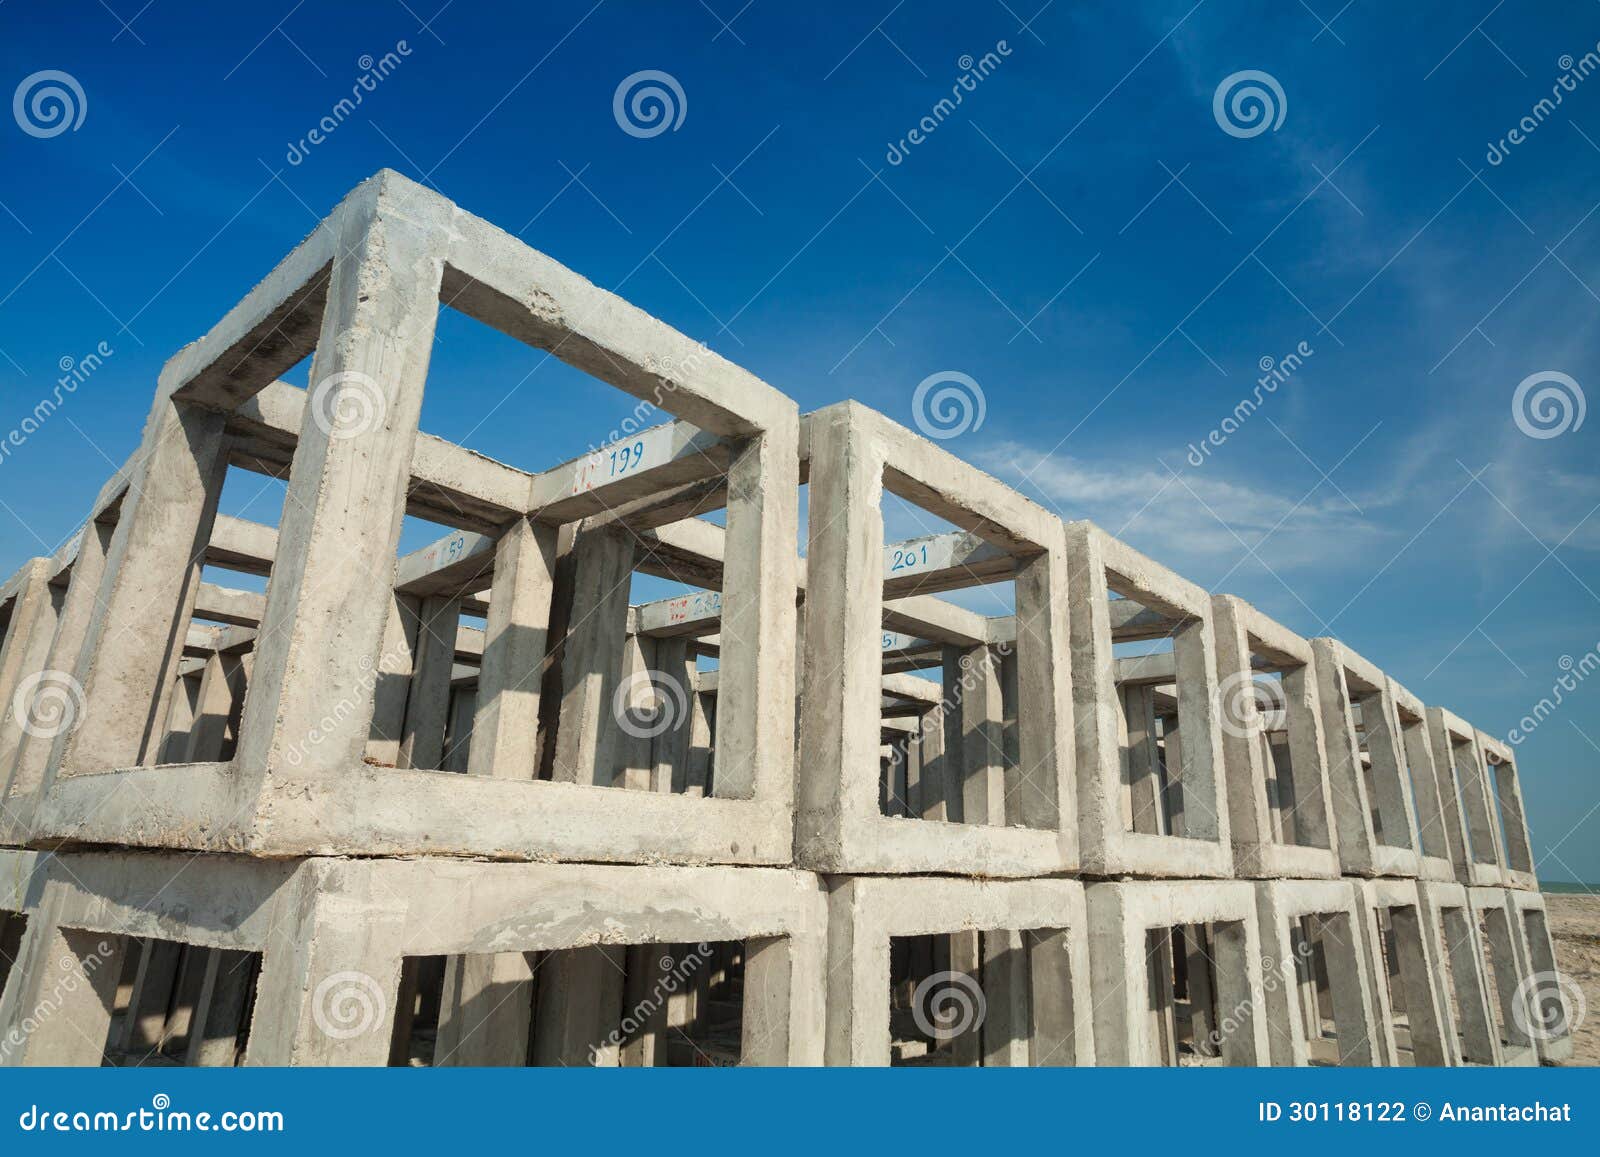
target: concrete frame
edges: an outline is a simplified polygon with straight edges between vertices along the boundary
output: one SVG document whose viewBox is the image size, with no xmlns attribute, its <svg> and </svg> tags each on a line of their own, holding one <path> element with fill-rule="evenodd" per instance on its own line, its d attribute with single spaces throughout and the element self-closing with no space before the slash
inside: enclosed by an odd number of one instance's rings
<svg viewBox="0 0 1600 1157">
<path fill-rule="evenodd" d="M 953 872 L 992 877 L 1019 877 L 1074 870 L 1079 866 L 1066 605 L 1067 562 L 1061 521 L 975 468 L 867 408 L 849 401 L 806 415 L 803 455 L 810 463 L 809 534 L 796 824 L 796 865 L 824 872 Z M 882 495 L 886 489 L 993 545 L 1013 558 L 1019 621 L 1017 655 L 1020 695 L 1017 774 L 1008 783 L 992 758 L 976 773 L 968 760 L 961 770 L 975 804 L 963 814 L 990 816 L 996 796 L 1016 807 L 1024 827 L 882 815 L 879 805 L 880 691 L 883 667 L 885 569 Z M 985 663 L 984 691 L 999 700 L 997 665 Z M 928 563 L 948 570 L 947 559 Z"/>
<path fill-rule="evenodd" d="M 1492 783 L 1500 823 L 1495 826 L 1502 884 L 1510 889 L 1537 892 L 1539 888 L 1514 748 L 1479 729 L 1475 736 L 1479 752 L 1486 765 L 1483 772 L 1486 788 Z"/>
<path fill-rule="evenodd" d="M 1317 917 L 1325 954 L 1341 1064 L 1371 1066 L 1384 1063 L 1385 1046 L 1370 975 L 1362 962 L 1367 949 L 1356 890 L 1349 880 L 1263 880 L 1254 885 L 1261 930 L 1267 1033 L 1272 1065 L 1305 1067 L 1311 1063 L 1309 1038 L 1296 964 L 1298 935 L 1291 931 L 1290 924 L 1308 916 Z"/>
<path fill-rule="evenodd" d="M 1501 1044 L 1493 1029 L 1494 1021 L 1490 1000 L 1497 998 L 1488 992 L 1483 944 L 1465 887 L 1457 883 L 1425 880 L 1418 883 L 1418 893 L 1428 928 L 1436 971 L 1442 985 L 1444 970 L 1447 965 L 1455 999 L 1441 989 L 1440 1002 L 1447 1027 L 1449 1063 L 1454 1066 L 1495 1066 L 1500 1064 Z"/>
<path fill-rule="evenodd" d="M 1478 741 L 1478 732 L 1456 715 L 1441 707 L 1429 707 L 1427 717 L 1436 775 L 1439 784 L 1456 880 L 1470 888 L 1493 888 L 1502 885 L 1500 837 L 1485 782 L 1487 765 Z"/>
<path fill-rule="evenodd" d="M 1336 878 L 1340 874 L 1339 845 L 1319 703 L 1318 679 L 1311 645 L 1247 603 L 1233 596 L 1217 595 L 1212 602 L 1217 652 L 1217 674 L 1229 823 L 1236 875 L 1254 878 Z M 1281 688 L 1283 701 L 1272 714 L 1281 713 L 1289 750 L 1292 794 L 1285 807 L 1283 779 L 1275 768 L 1269 778 L 1267 761 L 1277 762 L 1270 749 L 1269 728 L 1276 720 L 1265 716 L 1256 701 L 1257 671 L 1278 672 L 1280 680 L 1267 686 Z M 1296 837 L 1304 828 L 1306 839 L 1286 839 L 1283 827 L 1292 820 Z M 1259 654 L 1266 667 L 1253 661 Z"/>
<path fill-rule="evenodd" d="M 1235 869 L 1225 791 L 1211 599 L 1205 592 L 1086 521 L 1066 525 L 1073 692 L 1076 723 L 1080 848 L 1083 871 L 1099 875 L 1230 877 Z M 1120 740 L 1125 728 L 1116 687 L 1118 667 L 1114 643 L 1171 637 L 1182 755 L 1183 835 L 1133 831 L 1125 820 L 1124 796 L 1128 755 Z M 1112 590 L 1124 597 L 1113 603 Z"/>
<path fill-rule="evenodd" d="M 97 599 L 88 600 L 73 669 L 95 711 L 51 752 L 36 836 L 58 840 L 290 856 L 345 853 L 693 862 L 789 863 L 792 837 L 794 572 L 798 413 L 794 403 L 744 371 L 417 184 L 386 170 L 363 184 L 205 337 L 169 360 L 126 489 Z M 730 508 L 724 612 L 732 625 L 721 663 L 730 680 L 718 718 L 723 771 L 715 799 L 607 791 L 584 784 L 535 782 L 531 732 L 540 696 L 527 677 L 544 644 L 556 527 L 576 519 L 606 520 L 633 506 L 666 521 L 694 512 L 661 505 L 661 488 L 719 493 Z M 435 315 L 441 301 L 635 395 L 657 401 L 728 449 L 712 455 L 698 436 L 658 435 L 625 478 L 597 480 L 593 456 L 532 476 L 416 433 Z M 501 657 L 501 685 L 476 703 L 483 768 L 468 776 L 364 763 L 390 609 L 371 593 L 393 582 L 400 518 L 406 509 L 491 530 L 497 585 L 485 654 Z M 178 657 L 170 641 L 191 613 L 223 471 L 231 455 L 253 455 L 273 468 L 284 459 L 284 429 L 295 430 L 291 479 L 236 756 L 231 762 L 149 767 Z M 273 380 L 314 350 L 310 396 Z M 337 415 L 364 408 L 377 417 L 346 430 Z"/>
<path fill-rule="evenodd" d="M 1007 932 L 1005 982 L 986 986 L 980 1021 L 971 1031 L 992 1026 L 1008 1033 L 1005 1043 L 983 1045 L 988 1062 L 1006 1065 L 1094 1065 L 1097 1014 L 1091 1000 L 1089 930 L 1083 885 L 1074 880 L 989 881 L 910 877 L 837 877 L 828 880 L 827 1065 L 887 1066 L 890 1062 L 890 941 L 903 936 Z M 1025 943 L 1026 933 L 1046 930 L 1059 934 Z M 1018 1035 L 1019 1021 L 1027 1021 L 1028 1032 Z"/>
<path fill-rule="evenodd" d="M 1181 925 L 1212 924 L 1217 971 L 1215 1001 L 1219 1022 L 1215 1039 L 1223 1062 L 1232 1065 L 1266 1065 L 1270 1057 L 1263 975 L 1263 958 L 1255 885 L 1247 881 L 1107 881 L 1086 886 L 1090 933 L 1091 990 L 1095 997 L 1094 1026 L 1098 1064 L 1148 1066 L 1162 1063 L 1146 958 L 1147 932 Z M 1246 1022 L 1229 1032 L 1225 1025 L 1240 1019 Z"/>
<path fill-rule="evenodd" d="M 1496 1064 L 1508 1067 L 1534 1066 L 1539 1063 L 1537 1044 L 1524 1025 L 1533 1023 L 1525 1003 L 1531 994 L 1528 985 L 1531 976 L 1523 922 L 1519 918 L 1511 897 L 1523 894 L 1496 887 L 1466 887 L 1465 891 L 1474 926 L 1487 925 L 1488 942 L 1480 941 L 1486 965 L 1492 960 L 1495 984 L 1490 1000 L 1497 1008 L 1500 1034 L 1496 1040 Z"/>
<path fill-rule="evenodd" d="M 1418 874 L 1419 879 L 1444 883 L 1457 883 L 1449 811 L 1455 804 L 1453 779 L 1445 780 L 1436 765 L 1427 705 L 1394 678 L 1387 680 L 1394 722 L 1398 726 L 1399 747 L 1404 757 L 1409 799 L 1413 802 Z"/>
<path fill-rule="evenodd" d="M 40 861 L 29 885 L 37 899 L 23 943 L 20 976 L 0 1000 L 0 1033 L 10 1032 L 94 941 L 109 947 L 113 961 L 98 968 L 28 1034 L 5 1063 L 98 1065 L 111 1021 L 109 984 L 115 986 L 123 937 L 146 937 L 263 955 L 245 1064 L 382 1065 L 388 1063 L 403 957 L 428 955 L 507 954 L 609 945 L 742 940 L 749 943 L 745 972 L 744 1064 L 821 1064 L 827 905 L 815 876 L 780 869 L 490 863 L 443 860 L 264 860 L 214 856 L 204 873 L 174 873 L 181 861 L 162 854 L 85 852 Z M 483 1043 L 478 1061 L 521 1052 L 501 1041 Z M 361 1011 L 357 1025 L 341 1022 L 353 1006 Z M 520 1048 L 527 1049 L 525 1017 Z"/>
<path fill-rule="evenodd" d="M 1365 954 L 1364 971 L 1375 994 L 1377 1013 L 1381 1020 L 1379 1064 L 1397 1065 L 1399 1052 L 1395 1031 L 1393 999 L 1387 977 L 1391 975 L 1378 920 L 1379 912 L 1387 913 L 1414 1061 L 1417 1066 L 1443 1067 L 1459 1064 L 1459 1052 L 1453 1034 L 1448 998 L 1441 986 L 1437 939 L 1429 930 L 1430 914 L 1421 897 L 1417 881 L 1411 879 L 1351 880 L 1361 915 L 1360 925 Z"/>
<path fill-rule="evenodd" d="M 1334 797 L 1347 805 L 1335 808 L 1339 857 L 1343 872 L 1354 875 L 1417 877 L 1420 867 L 1414 806 L 1402 731 L 1393 700 L 1391 680 L 1372 663 L 1334 638 L 1312 639 L 1328 760 L 1328 777 Z M 1358 733 L 1354 707 L 1359 703 L 1361 720 Z M 1365 762 L 1361 749 L 1364 740 L 1367 749 Z"/>
<path fill-rule="evenodd" d="M 1573 1011 L 1566 1003 L 1567 998 L 1549 926 L 1545 896 L 1542 892 L 1508 889 L 1506 895 L 1512 913 L 1517 917 L 1529 976 L 1525 981 L 1531 1032 L 1541 1061 L 1558 1063 L 1570 1060 L 1573 1050 L 1572 1028 L 1576 1025 Z M 1560 1001 L 1561 1008 L 1555 1023 L 1561 1031 L 1546 1030 L 1543 1026 L 1548 1019 L 1534 1002 L 1542 1003 L 1548 1000 Z"/>
</svg>

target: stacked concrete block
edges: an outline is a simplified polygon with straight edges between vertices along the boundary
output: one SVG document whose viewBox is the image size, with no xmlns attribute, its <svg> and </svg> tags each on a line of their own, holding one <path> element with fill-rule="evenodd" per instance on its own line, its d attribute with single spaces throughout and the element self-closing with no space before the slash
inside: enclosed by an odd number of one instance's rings
<svg viewBox="0 0 1600 1157">
<path fill-rule="evenodd" d="M 718 1065 L 1499 1064 L 1561 1061 L 1572 1047 L 1523 811 L 1516 751 L 1407 691 L 1335 639 L 1302 640 L 1239 599 L 1205 592 L 1090 523 L 1064 521 L 886 417 L 849 401 L 805 416 L 779 391 L 421 186 L 386 172 L 365 183 L 208 333 L 165 366 L 139 449 L 99 494 L 77 536 L 0 587 L 0 1064 Z M 537 470 L 504 465 L 417 429 L 437 313 L 446 304 L 663 410 L 662 423 L 567 460 L 536 439 Z M 287 480 L 277 526 L 217 513 L 229 469 Z M 885 495 L 949 529 L 888 540 Z M 397 553 L 407 514 L 454 529 L 420 550 Z M 1015 605 L 985 616 L 942 596 L 978 586 Z M 679 583 L 684 593 L 630 606 L 638 575 Z M 309 356 L 309 389 L 278 380 Z M 265 593 L 236 588 L 225 572 L 266 579 Z M 796 523 L 809 486 L 804 550 Z"/>
</svg>

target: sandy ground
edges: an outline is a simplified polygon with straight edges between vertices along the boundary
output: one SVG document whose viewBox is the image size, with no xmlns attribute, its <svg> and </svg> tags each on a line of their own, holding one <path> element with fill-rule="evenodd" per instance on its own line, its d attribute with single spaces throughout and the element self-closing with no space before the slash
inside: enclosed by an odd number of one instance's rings
<svg viewBox="0 0 1600 1157">
<path fill-rule="evenodd" d="M 1546 905 L 1559 969 L 1579 984 L 1587 1006 L 1574 1034 L 1574 1053 L 1568 1065 L 1600 1065 L 1600 896 L 1545 893 Z"/>
</svg>

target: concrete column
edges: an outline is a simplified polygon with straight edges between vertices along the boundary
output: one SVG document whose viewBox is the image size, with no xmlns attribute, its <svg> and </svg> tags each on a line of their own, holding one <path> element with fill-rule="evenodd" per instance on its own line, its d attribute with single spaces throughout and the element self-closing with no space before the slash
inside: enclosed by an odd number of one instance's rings
<svg viewBox="0 0 1600 1157">
<path fill-rule="evenodd" d="M 749 439 L 737 452 L 727 471 L 728 504 L 721 619 L 720 694 L 716 736 L 716 770 L 711 793 L 720 798 L 749 799 L 759 793 L 783 807 L 789 802 L 795 778 L 796 625 L 797 553 L 798 415 L 785 414 L 765 434 Z"/>
<path fill-rule="evenodd" d="M 181 943 L 157 939 L 147 939 L 142 942 L 140 957 L 129 1006 L 122 1025 L 120 1047 L 122 1051 L 131 1054 L 147 1053 L 159 1048 L 176 979 Z"/>
<path fill-rule="evenodd" d="M 619 765 L 622 733 L 612 710 L 620 680 L 626 636 L 629 592 L 635 552 L 634 541 L 620 530 L 580 531 L 573 545 L 574 563 L 572 605 L 562 661 L 563 683 L 553 776 L 556 781 L 613 786 Z"/>
<path fill-rule="evenodd" d="M 100 1067 L 109 1035 L 117 985 L 122 968 L 124 937 L 61 927 L 56 921 L 57 903 L 49 893 L 30 918 L 30 926 L 0 1006 L 0 1024 L 16 1026 L 31 1018 L 36 1025 L 17 1042 L 8 1035 L 0 1044 L 0 1066 Z"/>
<path fill-rule="evenodd" d="M 995 930 L 981 933 L 983 959 L 982 976 L 986 1010 L 981 1029 L 984 1066 L 1026 1067 L 1030 1063 L 1032 1014 L 1028 966 L 1029 956 L 1022 931 Z"/>
<path fill-rule="evenodd" d="M 1324 849 L 1334 848 L 1327 802 L 1329 794 L 1322 789 L 1322 781 L 1327 764 L 1316 680 L 1310 665 L 1282 671 L 1281 684 L 1285 699 L 1287 742 L 1290 770 L 1302 799 L 1286 801 L 1291 813 L 1284 818 L 1285 827 L 1291 827 L 1294 844 Z"/>
<path fill-rule="evenodd" d="M 651 733 L 661 718 L 657 712 L 675 712 L 678 700 L 673 697 L 673 689 L 659 686 L 655 674 L 656 639 L 628 634 L 624 643 L 618 698 L 612 701 L 612 720 L 620 731 L 616 744 L 618 760 L 617 785 L 630 790 L 649 790 L 654 779 L 653 738 Z"/>
<path fill-rule="evenodd" d="M 691 697 L 690 743 L 687 758 L 684 794 L 690 797 L 704 797 L 708 792 L 714 765 L 713 737 L 715 724 L 716 698 L 714 694 L 694 693 Z"/>
<path fill-rule="evenodd" d="M 804 697 L 802 704 L 801 755 L 797 769 L 797 858 L 824 863 L 838 854 L 829 837 L 811 833 L 836 831 L 842 818 L 877 814 L 882 676 L 883 521 L 881 507 L 883 461 L 881 450 L 851 426 L 847 407 L 814 419 L 809 428 L 811 461 Z M 725 760 L 719 744 L 729 728 L 719 728 L 718 786 Z M 838 1063 L 840 1045 L 830 1040 L 829 1063 Z M 731 679 L 724 663 L 720 686 L 726 689 Z M 793 491 L 793 478 L 775 483 Z"/>
<path fill-rule="evenodd" d="M 0 768 L 10 769 L 24 735 L 23 725 L 37 696 L 37 690 L 24 696 L 23 712 L 20 716 L 17 709 L 18 694 L 28 682 L 45 670 L 50 646 L 57 620 L 56 596 L 49 583 L 51 559 L 34 558 L 24 568 L 25 579 L 18 592 L 0 644 Z"/>
<path fill-rule="evenodd" d="M 1031 1024 L 1027 1039 L 1030 1049 L 1027 1063 L 1035 1067 L 1073 1066 L 1079 1063 L 1077 1023 L 1079 1012 L 1074 1006 L 1070 931 L 1065 929 L 1031 930 L 1023 934 L 1030 991 Z M 1092 1063 L 1092 1057 L 1085 1057 L 1086 1063 Z"/>
<path fill-rule="evenodd" d="M 185 1062 L 189 1067 L 233 1067 L 237 1062 L 237 1042 L 255 970 L 253 953 L 215 948 L 206 954 L 203 983 L 189 1031 Z"/>
<path fill-rule="evenodd" d="M 389 606 L 374 692 L 374 712 L 365 753 L 366 758 L 379 766 L 399 766 L 408 694 L 414 672 L 415 650 L 420 629 L 421 601 L 418 597 L 396 593 Z"/>
<path fill-rule="evenodd" d="M 1137 684 L 1119 688 L 1126 724 L 1127 743 L 1126 750 L 1127 781 L 1130 798 L 1132 831 L 1150 834 L 1166 834 L 1159 769 L 1153 687 Z"/>
<path fill-rule="evenodd" d="M 173 402 L 162 392 L 149 419 L 112 538 L 92 616 L 73 670 L 87 706 L 79 726 L 59 736 L 51 761 L 62 774 L 137 766 L 156 755 L 166 714 L 166 692 L 175 676 L 226 469 L 225 415 Z"/>
<path fill-rule="evenodd" d="M 962 658 L 962 685 L 961 706 L 963 745 L 963 819 L 968 823 L 1002 826 L 1006 823 L 1003 708 L 999 667 L 991 649 L 981 646 L 966 651 Z"/>
<path fill-rule="evenodd" d="M 1436 979 L 1433 961 L 1424 937 L 1420 914 L 1416 907 L 1397 906 L 1390 909 L 1390 932 L 1400 971 L 1398 988 L 1403 992 L 1415 1064 L 1422 1066 L 1446 1066 L 1455 1051 L 1455 1042 L 1446 1039 L 1447 1016 L 1440 1002 L 1447 999 Z M 1340 1032 L 1341 1052 L 1346 1049 L 1342 1026 Z"/>
<path fill-rule="evenodd" d="M 537 1013 L 534 1026 L 534 1064 L 544 1066 L 585 1066 L 614 1067 L 619 1063 L 620 1027 L 623 1013 L 624 949 L 613 946 L 593 946 L 548 954 L 541 966 Z"/>
<path fill-rule="evenodd" d="M 240 655 L 213 653 L 207 657 L 201 680 L 196 716 L 183 762 L 219 762 L 231 756 L 246 692 L 245 663 Z"/>
<path fill-rule="evenodd" d="M 428 597 L 421 601 L 413 664 L 400 749 L 400 767 L 436 770 L 443 764 L 445 734 L 449 708 L 450 684 L 454 661 L 456 638 L 460 622 L 460 598 L 452 595 Z"/>
<path fill-rule="evenodd" d="M 655 641 L 655 663 L 663 678 L 678 688 L 682 693 L 671 700 L 670 706 L 674 713 L 669 724 L 653 737 L 651 756 L 652 765 L 651 790 L 662 792 L 682 791 L 685 783 L 692 742 L 694 702 L 697 696 L 694 687 L 695 665 L 688 652 L 688 640 L 683 638 L 660 638 Z"/>
<path fill-rule="evenodd" d="M 549 629 L 554 583 L 558 531 L 520 518 L 503 533 L 498 541 L 480 674 L 469 769 L 473 773 L 531 781 L 537 773 L 537 738 L 543 670 L 549 648 Z"/>
<path fill-rule="evenodd" d="M 372 595 L 392 588 L 411 462 L 439 301 L 446 238 L 442 222 L 404 218 L 386 209 L 353 206 L 341 224 L 310 380 L 311 388 L 296 448 L 256 653 L 254 684 L 241 729 L 239 764 L 252 770 L 283 766 L 294 751 L 304 771 L 344 771 L 360 764 L 370 733 L 390 600 Z M 351 709 L 336 715 L 330 709 L 343 700 Z"/>
<path fill-rule="evenodd" d="M 630 945 L 626 950 L 626 972 L 619 1054 L 619 1064 L 628 1067 L 655 1067 L 667 1064 L 667 1024 L 668 1000 L 667 979 L 680 961 L 665 944 Z"/>
<path fill-rule="evenodd" d="M 964 785 L 966 780 L 962 701 L 965 692 L 961 682 L 963 671 L 961 661 L 965 652 L 960 648 L 946 644 L 941 649 L 942 702 L 940 708 L 941 735 L 940 740 L 941 749 L 940 770 L 945 792 L 944 819 L 950 822 L 966 822 Z"/>
<path fill-rule="evenodd" d="M 212 950 L 198 945 L 181 945 L 177 977 L 172 1004 L 158 1047 L 161 1052 L 175 1056 L 181 1049 L 185 1051 L 195 1021 L 198 1003 L 202 995 L 207 966 Z"/>
<path fill-rule="evenodd" d="M 97 599 L 115 526 L 93 521 L 84 527 L 46 665 L 53 670 L 75 670 L 82 646 L 97 611 Z M 14 765 L 6 770 L 9 777 L 4 800 L 6 806 L 0 813 L 0 838 L 7 842 L 25 842 L 54 748 L 54 736 L 45 731 L 35 735 L 24 735 Z"/>
<path fill-rule="evenodd" d="M 949 789 L 945 734 L 944 708 L 936 706 L 919 719 L 919 731 L 917 740 L 919 781 L 921 788 L 920 806 L 914 814 L 926 819 L 943 821 L 947 818 Z"/>
<path fill-rule="evenodd" d="M 981 987 L 982 972 L 982 934 L 975 930 L 950 933 L 948 940 L 949 971 L 963 973 Z M 981 1065 L 983 1056 L 982 1025 L 974 1019 L 974 1023 L 963 1032 L 950 1038 L 944 1045 L 950 1052 L 952 1065 L 962 1067 L 976 1067 Z M 883 1030 L 887 1035 L 888 1027 L 886 1023 Z"/>
<path fill-rule="evenodd" d="M 461 773 L 468 771 L 472 736 L 478 696 L 476 686 L 464 684 L 452 688 L 450 703 L 450 713 L 442 769 L 450 772 Z"/>
<path fill-rule="evenodd" d="M 1375 833 L 1384 845 L 1416 849 L 1418 841 L 1406 792 L 1407 769 L 1404 757 L 1402 729 L 1387 695 L 1375 692 L 1360 696 L 1358 703 L 1372 764 L 1370 788 L 1371 801 L 1376 812 Z M 1331 763 L 1334 741 L 1327 737 Z"/>
<path fill-rule="evenodd" d="M 156 761 L 161 764 L 185 763 L 190 745 L 200 699 L 202 675 L 189 674 L 180 676 L 171 696 L 163 743 Z"/>
<path fill-rule="evenodd" d="M 439 1024 L 433 1066 L 521 1066 L 527 1063 L 537 953 L 504 952 L 453 956 L 447 960 Z"/>
<path fill-rule="evenodd" d="M 1467 907 L 1441 908 L 1440 917 L 1443 955 L 1447 958 L 1456 996 L 1455 1013 L 1460 1019 L 1462 1058 L 1471 1064 L 1495 1065 L 1498 1052 L 1498 1041 L 1490 1002 L 1493 998 L 1487 990 L 1483 961 Z"/>
<path fill-rule="evenodd" d="M 1217 1029 L 1215 999 L 1212 977 L 1209 938 L 1204 925 L 1191 925 L 1179 929 L 1186 966 L 1185 976 L 1190 1007 L 1192 1044 L 1198 1056 L 1210 1058 L 1219 1055 L 1214 1035 Z"/>
<path fill-rule="evenodd" d="M 1076 784 L 1075 733 L 1072 692 L 1065 540 L 1063 536 L 1050 550 L 1017 561 L 1015 583 L 1017 634 L 1014 656 L 1006 660 L 1014 665 L 1017 727 L 1015 749 L 1007 748 L 1009 761 L 1015 758 L 1019 771 L 1007 781 L 1009 796 L 1005 822 L 1045 830 L 1059 830 L 1062 815 L 1075 811 Z"/>
<path fill-rule="evenodd" d="M 335 861 L 324 870 L 308 873 L 289 902 L 298 906 L 274 927 L 262 958 L 256 1007 L 274 1012 L 253 1018 L 245 1063 L 252 1065 L 385 1066 L 389 1058 L 401 968 L 401 941 L 405 920 L 405 903 L 374 894 L 365 870 Z"/>
</svg>

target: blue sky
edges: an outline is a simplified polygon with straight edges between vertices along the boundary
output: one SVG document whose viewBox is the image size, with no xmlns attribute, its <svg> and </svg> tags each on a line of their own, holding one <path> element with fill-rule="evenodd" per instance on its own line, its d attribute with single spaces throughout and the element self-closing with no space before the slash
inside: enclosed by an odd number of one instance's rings
<svg viewBox="0 0 1600 1157">
<path fill-rule="evenodd" d="M 355 183 L 383 166 L 419 179 L 754 371 L 810 409 L 851 396 L 911 424 L 916 385 L 941 371 L 968 374 L 984 398 L 983 423 L 943 443 L 1068 517 L 1090 517 L 1207 588 L 1239 594 L 1303 635 L 1337 634 L 1424 697 L 1502 735 L 1600 642 L 1598 419 L 1537 439 L 1514 421 L 1513 395 L 1532 374 L 1563 373 L 1567 398 L 1595 389 L 1600 260 L 1600 76 L 1570 79 L 1600 38 L 1600 6 L 1570 3 L 1159 3 L 777 4 L 774 0 L 502 6 L 417 0 L 302 6 L 10 0 L 0 8 L 0 75 L 8 92 L 43 69 L 69 73 L 82 91 L 80 125 L 51 137 L 0 124 L 0 432 L 16 428 L 61 373 L 103 343 L 114 352 L 50 420 L 0 461 L 0 570 L 57 545 L 135 443 L 161 363 L 247 290 Z M 459 316 L 440 325 L 423 428 L 526 468 L 546 467 L 606 438 L 632 401 Z M 1577 686 L 1519 749 L 1541 875 L 1600 880 L 1600 680 Z M 645 69 L 668 73 L 683 92 L 678 126 L 648 137 L 622 131 L 612 105 L 622 80 Z M 1212 100 L 1223 79 L 1248 70 L 1270 74 L 1283 95 L 1276 129 L 1224 131 Z M 1302 346 L 1302 364 L 1207 456 L 1190 453 L 1255 389 L 1261 366 Z M 320 144 L 303 142 L 386 52 L 397 62 Z M 947 116 L 934 108 L 988 52 L 998 61 Z M 259 488 L 229 491 L 228 508 L 272 520 Z M 888 152 L 928 115 L 937 126 L 891 164 Z M 1534 127 L 1490 164 L 1489 148 L 1533 115 Z M 1565 76 L 1561 105 L 1533 114 Z"/>
</svg>

